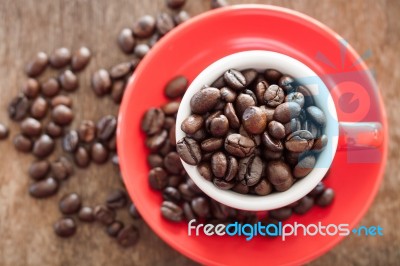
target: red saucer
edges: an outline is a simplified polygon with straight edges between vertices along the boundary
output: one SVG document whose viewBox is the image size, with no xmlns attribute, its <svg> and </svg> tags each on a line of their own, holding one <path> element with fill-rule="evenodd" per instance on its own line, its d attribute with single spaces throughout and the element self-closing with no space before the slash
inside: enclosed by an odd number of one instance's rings
<svg viewBox="0 0 400 266">
<path fill-rule="evenodd" d="M 192 80 L 209 64 L 227 55 L 241 51 L 262 49 L 284 53 L 306 64 L 320 76 L 330 90 L 339 110 L 338 115 L 340 121 L 372 121 L 381 122 L 385 133 L 382 147 L 372 151 L 338 152 L 335 158 L 326 185 L 335 189 L 336 195 L 334 203 L 328 208 L 315 207 L 304 216 L 296 215 L 286 222 L 335 224 L 348 223 L 353 228 L 368 209 L 376 193 L 382 178 L 387 156 L 387 123 L 380 94 L 365 64 L 359 61 L 361 57 L 335 33 L 319 22 L 295 11 L 271 6 L 259 5 L 242 5 L 224 8 L 203 14 L 178 27 L 162 39 L 152 50 L 140 64 L 129 84 L 120 110 L 118 129 L 118 150 L 123 177 L 129 193 L 146 222 L 161 238 L 178 251 L 192 259 L 207 265 L 276 265 L 303 264 L 324 254 L 344 237 L 338 236 L 306 236 L 289 237 L 286 241 L 276 238 L 257 237 L 247 242 L 244 237 L 207 237 L 203 235 L 196 237 L 187 235 L 187 223 L 171 223 L 162 218 L 160 214 L 161 194 L 149 188 L 147 176 L 149 170 L 146 161 L 147 151 L 143 143 L 144 136 L 140 130 L 140 121 L 143 114 L 149 107 L 159 106 L 166 101 L 163 92 L 164 85 L 174 76 L 182 74 Z M 359 100 L 356 108 L 346 109 L 343 101 Z M 343 94 L 351 92 L 353 87 L 358 92 L 349 99 L 340 98 Z"/>
</svg>

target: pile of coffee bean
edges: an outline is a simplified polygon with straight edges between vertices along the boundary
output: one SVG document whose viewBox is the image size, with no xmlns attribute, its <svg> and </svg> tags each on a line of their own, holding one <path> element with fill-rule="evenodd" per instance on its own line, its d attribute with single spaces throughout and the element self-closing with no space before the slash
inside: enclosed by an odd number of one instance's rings
<svg viewBox="0 0 400 266">
<path fill-rule="evenodd" d="M 182 160 L 191 165 L 197 165 L 200 174 L 219 188 L 225 190 L 231 189 L 237 193 L 264 196 L 274 192 L 280 192 L 288 190 L 296 180 L 307 176 L 313 169 L 319 154 L 327 146 L 327 137 L 324 133 L 326 117 L 323 111 L 314 104 L 313 96 L 309 90 L 291 77 L 273 69 L 267 69 L 261 73 L 252 68 L 241 71 L 229 69 L 210 86 L 206 86 L 194 94 L 190 101 L 192 114 L 182 122 L 181 128 L 187 135 L 177 142 L 177 150 Z"/>
<path fill-rule="evenodd" d="M 177 76 L 166 84 L 164 94 L 170 100 L 158 108 L 154 107 L 147 110 L 143 116 L 140 129 L 146 134 L 145 144 L 148 148 L 150 153 L 146 158 L 150 169 L 148 177 L 151 188 L 161 193 L 163 200 L 161 207 L 161 215 L 170 221 L 177 222 L 184 220 L 188 221 L 195 219 L 214 224 L 231 222 L 252 223 L 260 221 L 266 224 L 284 220 L 290 217 L 293 213 L 300 214 L 305 214 L 315 205 L 322 207 L 330 205 L 334 198 L 334 191 L 330 188 L 326 188 L 323 182 L 319 183 L 309 194 L 293 204 L 273 211 L 261 213 L 250 212 L 234 209 L 224 205 L 210 198 L 201 191 L 187 174 L 184 169 L 177 151 L 175 136 L 175 129 L 176 117 L 180 102 L 188 86 L 189 81 L 184 76 Z M 212 170 L 208 164 L 199 164 L 199 170 L 205 177 L 207 173 L 210 181 L 213 175 Z M 195 140 L 207 139 L 206 129 L 192 131 Z M 249 193 L 249 186 L 238 183 L 235 191 L 242 193 Z M 268 183 L 261 181 L 253 190 L 259 193 L 267 187 Z M 202 145 L 199 149 L 216 145 L 211 143 L 210 145 Z M 220 142 L 219 147 L 223 147 L 223 141 Z M 209 156 L 208 161 L 213 157 Z M 224 184 L 222 180 L 220 186 Z"/>
</svg>

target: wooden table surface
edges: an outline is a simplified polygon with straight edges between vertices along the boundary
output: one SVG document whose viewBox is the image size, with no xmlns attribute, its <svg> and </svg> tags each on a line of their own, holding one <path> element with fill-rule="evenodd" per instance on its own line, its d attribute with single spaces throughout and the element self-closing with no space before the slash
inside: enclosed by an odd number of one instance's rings
<svg viewBox="0 0 400 266">
<path fill-rule="evenodd" d="M 111 189 L 119 186 L 119 176 L 111 164 L 101 167 L 91 167 L 86 171 L 78 171 L 62 188 L 58 195 L 48 200 L 34 200 L 26 194 L 29 181 L 26 173 L 29 163 L 33 160 L 31 156 L 15 152 L 10 141 L 2 141 L 0 147 L 0 265 L 9 266 L 30 265 L 197 265 L 173 250 L 161 240 L 142 222 L 137 223 L 141 232 L 141 242 L 134 248 L 122 249 L 102 231 L 99 225 L 81 225 L 75 237 L 65 240 L 57 239 L 52 230 L 52 224 L 60 215 L 56 203 L 63 193 L 76 191 L 82 195 L 85 203 L 91 205 L 101 202 Z M 110 99 L 95 100 L 94 95 L 89 86 L 91 72 L 101 67 L 108 67 L 127 59 L 116 47 L 116 36 L 122 27 L 132 25 L 135 19 L 144 14 L 155 14 L 164 7 L 164 0 L 123 0 L 117 1 L 91 0 L 0 0 L 0 111 L 0 121 L 10 124 L 13 136 L 18 130 L 18 126 L 9 122 L 5 111 L 10 100 L 18 91 L 25 78 L 23 68 L 27 60 L 40 50 L 50 52 L 54 49 L 63 46 L 75 49 L 84 44 L 93 50 L 94 56 L 87 70 L 80 77 L 81 86 L 79 92 L 73 94 L 76 117 L 73 127 L 82 119 L 97 119 L 108 112 L 116 113 L 117 109 Z M 255 2 L 285 6 L 307 14 L 323 22 L 348 40 L 359 53 L 371 50 L 372 56 L 365 62 L 375 71 L 388 114 L 390 129 L 389 159 L 384 181 L 372 206 L 362 221 L 363 225 L 381 225 L 384 229 L 384 237 L 349 237 L 325 255 L 310 264 L 313 265 L 398 265 L 400 258 L 400 231 L 397 224 L 400 220 L 399 179 L 400 143 L 399 87 L 400 81 L 400 0 L 324 0 L 284 0 L 264 1 L 230 0 L 234 4 Z M 208 9 L 209 0 L 188 0 L 186 10 L 195 15 Z"/>
</svg>

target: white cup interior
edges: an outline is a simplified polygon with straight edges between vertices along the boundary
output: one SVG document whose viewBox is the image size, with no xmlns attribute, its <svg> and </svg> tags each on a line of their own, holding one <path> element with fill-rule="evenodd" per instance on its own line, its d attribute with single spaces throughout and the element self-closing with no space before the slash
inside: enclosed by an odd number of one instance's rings
<svg viewBox="0 0 400 266">
<path fill-rule="evenodd" d="M 336 111 L 332 98 L 327 88 L 320 78 L 308 67 L 299 61 L 283 54 L 269 51 L 255 50 L 232 54 L 218 60 L 210 65 L 205 69 L 193 80 L 183 98 L 177 115 L 176 128 L 176 139 L 178 141 L 187 135 L 181 129 L 181 124 L 185 118 L 191 114 L 190 101 L 193 95 L 205 85 L 210 85 L 226 71 L 231 68 L 241 70 L 252 68 L 261 71 L 271 68 L 275 69 L 296 79 L 313 93 L 316 106 L 323 110 L 327 117 L 327 122 L 324 133 L 328 136 L 328 144 L 325 150 L 319 154 L 315 167 L 307 176 L 295 182 L 293 186 L 288 190 L 283 192 L 274 192 L 266 196 L 250 195 L 243 195 L 230 190 L 222 190 L 218 188 L 211 182 L 204 179 L 199 173 L 196 166 L 190 165 L 182 161 L 184 168 L 195 183 L 205 194 L 219 202 L 234 208 L 252 211 L 259 211 L 275 209 L 288 205 L 300 199 L 310 192 L 322 179 L 328 170 L 335 154 L 338 142 L 338 123 Z"/>
</svg>

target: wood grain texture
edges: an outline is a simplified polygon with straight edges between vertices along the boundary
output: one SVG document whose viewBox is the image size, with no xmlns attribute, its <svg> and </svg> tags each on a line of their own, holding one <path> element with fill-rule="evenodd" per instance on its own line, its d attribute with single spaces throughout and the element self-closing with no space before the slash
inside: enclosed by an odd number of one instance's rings
<svg viewBox="0 0 400 266">
<path fill-rule="evenodd" d="M 138 223 L 142 237 L 138 246 L 132 249 L 122 249 L 104 233 L 100 225 L 80 225 L 76 237 L 62 241 L 53 234 L 52 224 L 60 216 L 57 206 L 58 199 L 66 192 L 76 191 L 83 196 L 85 204 L 92 205 L 103 201 L 108 191 L 119 186 L 119 176 L 111 165 L 99 167 L 91 166 L 88 171 L 78 171 L 62 188 L 58 195 L 49 200 L 34 200 L 27 195 L 28 180 L 26 170 L 33 157 L 15 152 L 10 141 L 0 143 L 0 266 L 35 265 L 197 265 L 165 245 L 142 221 Z M 372 206 L 362 221 L 363 225 L 382 225 L 385 235 L 379 238 L 363 237 L 350 237 L 310 265 L 394 265 L 400 262 L 400 233 L 397 224 L 400 219 L 400 203 L 398 191 L 400 184 L 399 166 L 400 156 L 400 117 L 399 113 L 400 55 L 400 0 L 325 0 L 264 0 L 230 0 L 236 4 L 253 2 L 278 5 L 294 9 L 314 17 L 327 25 L 344 37 L 360 53 L 369 50 L 373 53 L 367 61 L 368 66 L 374 70 L 385 102 L 390 128 L 389 160 L 384 181 Z M 163 0 L 121 0 L 117 1 L 91 0 L 0 0 L 0 110 L 5 110 L 12 96 L 16 95 L 25 77 L 23 71 L 24 64 L 39 50 L 50 52 L 61 45 L 74 49 L 82 45 L 92 48 L 94 55 L 87 71 L 79 76 L 81 87 L 73 96 L 76 115 L 73 127 L 82 119 L 97 119 L 104 114 L 118 111 L 110 99 L 95 100 L 89 85 L 91 73 L 100 67 L 109 67 L 126 59 L 116 46 L 116 36 L 122 27 L 132 25 L 135 19 L 144 14 L 154 14 L 165 9 Z M 186 8 L 193 16 L 208 9 L 209 1 L 189 0 Z M 9 124 L 14 136 L 19 127 L 8 122 L 6 111 L 0 111 L 0 121 Z M 122 216 L 122 220 L 129 221 L 128 217 Z"/>
</svg>

